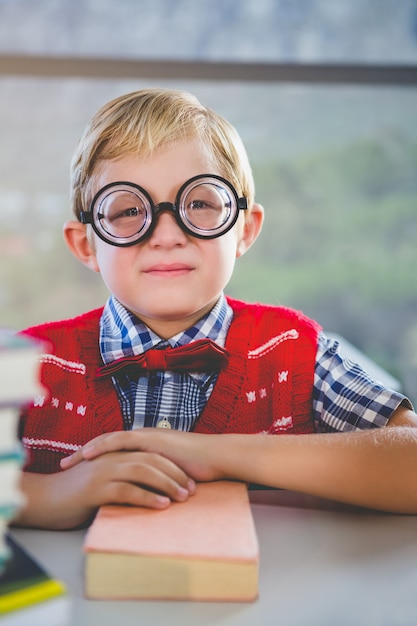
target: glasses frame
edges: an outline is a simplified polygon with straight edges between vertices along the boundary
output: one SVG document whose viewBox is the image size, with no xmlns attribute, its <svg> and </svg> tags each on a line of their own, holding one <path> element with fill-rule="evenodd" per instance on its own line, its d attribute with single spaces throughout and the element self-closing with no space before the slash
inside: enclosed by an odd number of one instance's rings
<svg viewBox="0 0 417 626">
<path fill-rule="evenodd" d="M 188 179 L 180 188 L 176 196 L 175 203 L 162 202 L 155 205 L 149 193 L 142 186 L 126 181 L 118 181 L 107 184 L 96 193 L 90 204 L 89 210 L 80 212 L 80 222 L 84 224 L 90 224 L 98 237 L 107 243 L 119 247 L 126 247 L 134 245 L 144 240 L 151 235 L 156 225 L 158 216 L 165 211 L 173 213 L 179 227 L 185 232 L 197 238 L 204 239 L 213 239 L 221 236 L 228 232 L 235 225 L 241 210 L 248 210 L 247 197 L 240 197 L 234 187 L 227 179 L 215 174 L 201 174 Z M 184 207 L 181 203 L 181 198 L 185 190 L 194 183 L 204 182 L 208 183 L 213 180 L 222 183 L 230 193 L 234 206 L 230 212 L 234 213 L 230 221 L 226 221 L 223 226 L 207 231 L 195 227 L 186 220 Z M 100 226 L 99 209 L 101 205 L 100 198 L 106 196 L 106 191 L 119 186 L 131 188 L 135 193 L 139 192 L 148 203 L 149 209 L 143 227 L 135 234 L 129 237 L 119 237 L 113 236 Z"/>
</svg>

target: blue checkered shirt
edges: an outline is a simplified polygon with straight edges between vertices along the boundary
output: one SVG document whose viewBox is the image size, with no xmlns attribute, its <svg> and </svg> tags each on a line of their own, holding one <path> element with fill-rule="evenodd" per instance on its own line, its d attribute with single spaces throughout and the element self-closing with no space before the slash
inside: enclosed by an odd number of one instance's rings
<svg viewBox="0 0 417 626">
<path fill-rule="evenodd" d="M 384 426 L 393 412 L 403 402 L 408 402 L 404 396 L 373 381 L 360 366 L 344 358 L 340 353 L 338 342 L 328 339 L 322 333 L 319 338 L 315 370 L 313 396 L 313 412 L 316 432 L 344 431 Z M 162 421 L 167 421 L 173 429 L 189 431 L 205 407 L 217 379 L 217 373 L 183 373 L 157 370 L 141 372 L 136 374 L 121 372 L 113 380 L 121 406 L 125 429 L 156 426 Z M 228 330 L 233 318 L 233 312 L 223 295 L 214 308 L 191 328 L 167 340 L 162 339 L 126 309 L 111 295 L 106 304 L 100 322 L 100 350 L 105 365 L 121 357 L 141 354 L 151 348 L 163 349 L 187 344 L 194 340 L 209 338 L 224 347 Z"/>
<path fill-rule="evenodd" d="M 206 372 L 184 373 L 158 370 L 141 372 L 136 374 L 122 372 L 113 378 L 121 406 L 125 429 L 156 426 L 163 420 L 167 420 L 173 429 L 189 431 L 207 403 L 217 378 L 217 372 Z M 224 348 L 228 330 L 233 317 L 233 311 L 222 296 L 212 310 L 192 327 L 167 340 L 162 339 L 121 305 L 112 295 L 106 305 L 101 318 L 100 327 L 100 348 L 102 357 L 105 364 L 126 356 L 141 354 L 152 348 L 158 349 L 181 346 L 200 339 L 209 338 Z"/>
</svg>

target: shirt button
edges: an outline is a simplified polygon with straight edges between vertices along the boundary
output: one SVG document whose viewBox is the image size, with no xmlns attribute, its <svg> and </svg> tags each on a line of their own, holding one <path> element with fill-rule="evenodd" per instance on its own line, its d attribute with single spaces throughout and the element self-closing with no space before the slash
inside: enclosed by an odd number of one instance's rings
<svg viewBox="0 0 417 626">
<path fill-rule="evenodd" d="M 159 421 L 156 426 L 157 428 L 170 429 L 172 428 L 170 423 L 168 420 L 164 419 L 163 419 Z"/>
</svg>

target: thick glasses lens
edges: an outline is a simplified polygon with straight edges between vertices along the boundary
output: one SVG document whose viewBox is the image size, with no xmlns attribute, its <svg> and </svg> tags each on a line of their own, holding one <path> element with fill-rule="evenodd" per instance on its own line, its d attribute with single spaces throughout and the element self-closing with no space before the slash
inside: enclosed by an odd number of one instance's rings
<svg viewBox="0 0 417 626">
<path fill-rule="evenodd" d="M 150 226 L 152 215 L 150 200 L 138 189 L 121 185 L 105 189 L 101 193 L 95 200 L 93 209 L 96 227 L 104 235 L 106 239 L 117 244 L 122 244 L 129 243 L 132 239 L 136 240 L 144 235 Z"/>
<path fill-rule="evenodd" d="M 199 236 L 208 237 L 213 237 L 221 233 L 225 232 L 236 219 L 238 210 L 235 197 L 231 190 L 223 183 L 211 178 L 202 178 L 193 181 L 184 188 L 180 195 L 178 206 L 180 217 L 186 227 Z"/>
</svg>

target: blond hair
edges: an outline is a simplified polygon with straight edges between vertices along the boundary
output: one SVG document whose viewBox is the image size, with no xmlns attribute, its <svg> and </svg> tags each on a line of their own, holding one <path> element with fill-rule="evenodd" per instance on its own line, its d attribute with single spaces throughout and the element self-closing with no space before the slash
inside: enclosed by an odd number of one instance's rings
<svg viewBox="0 0 417 626">
<path fill-rule="evenodd" d="M 196 97 L 186 92 L 161 89 L 146 89 L 124 95 L 105 104 L 94 116 L 84 132 L 74 153 L 71 164 L 71 204 L 74 213 L 78 219 L 81 211 L 87 210 L 93 194 L 94 171 L 99 162 L 129 155 L 147 157 L 160 148 L 172 145 L 176 142 L 196 138 L 200 139 L 219 168 L 219 173 L 231 182 L 239 194 L 247 197 L 249 207 L 252 207 L 254 199 L 254 182 L 247 154 L 240 136 L 232 125 L 221 116 L 200 103 Z"/>
</svg>

